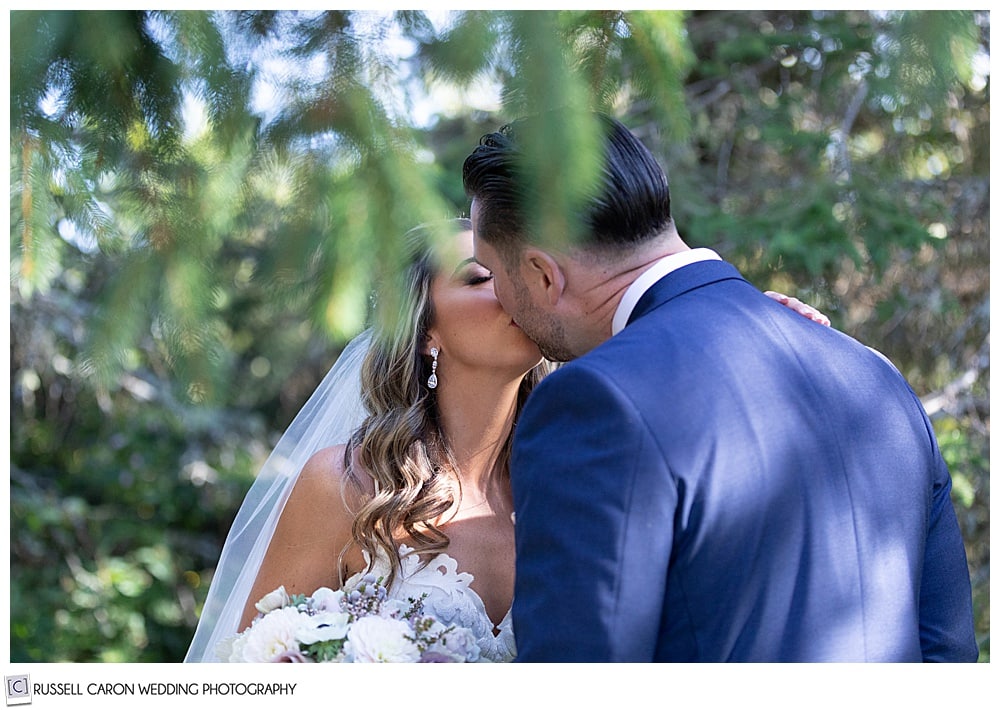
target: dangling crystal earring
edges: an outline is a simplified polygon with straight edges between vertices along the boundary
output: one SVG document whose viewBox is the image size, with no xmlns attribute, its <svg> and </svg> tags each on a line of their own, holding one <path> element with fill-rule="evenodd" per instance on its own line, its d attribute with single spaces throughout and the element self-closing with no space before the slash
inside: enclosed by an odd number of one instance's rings
<svg viewBox="0 0 1000 710">
<path fill-rule="evenodd" d="M 436 374 L 436 370 L 438 366 L 438 358 L 439 350 L 435 347 L 431 347 L 430 353 L 433 359 L 432 364 L 432 372 L 427 381 L 427 388 L 434 389 L 438 386 L 438 379 Z"/>
</svg>

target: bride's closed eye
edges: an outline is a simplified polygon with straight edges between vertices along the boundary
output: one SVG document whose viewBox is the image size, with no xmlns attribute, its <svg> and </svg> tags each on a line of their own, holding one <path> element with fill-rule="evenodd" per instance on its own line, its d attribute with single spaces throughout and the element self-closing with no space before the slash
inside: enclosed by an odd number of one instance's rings
<svg viewBox="0 0 1000 710">
<path fill-rule="evenodd" d="M 455 269 L 452 276 L 455 283 L 459 283 L 470 286 L 476 286 L 484 284 L 493 280 L 493 272 L 488 269 L 477 261 L 474 257 L 470 257 L 461 262 Z"/>
<path fill-rule="evenodd" d="M 460 274 L 460 278 L 463 283 L 470 286 L 474 286 L 486 283 L 493 279 L 493 273 L 479 265 L 472 264 Z"/>
</svg>

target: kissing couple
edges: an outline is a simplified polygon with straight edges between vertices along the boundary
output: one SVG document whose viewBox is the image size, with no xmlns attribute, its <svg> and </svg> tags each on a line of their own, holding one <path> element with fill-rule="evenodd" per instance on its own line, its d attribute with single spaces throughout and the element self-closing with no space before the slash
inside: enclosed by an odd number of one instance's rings
<svg viewBox="0 0 1000 710">
<path fill-rule="evenodd" d="M 408 259 L 402 313 L 385 314 L 350 343 L 267 460 L 231 527 L 186 661 L 214 661 L 235 635 L 262 619 L 259 601 L 277 588 L 290 595 L 357 588 L 367 579 L 380 578 L 390 599 L 418 599 L 439 621 L 471 630 L 480 660 L 531 662 L 837 662 L 976 661 L 977 656 L 967 558 L 950 497 L 951 479 L 924 408 L 906 381 L 885 357 L 830 326 L 823 315 L 796 299 L 757 290 L 713 250 L 687 246 L 671 216 L 667 176 L 648 149 L 620 121 L 595 113 L 602 170 L 579 213 L 582 235 L 571 240 L 539 228 L 530 139 L 544 116 L 522 118 L 481 139 L 462 167 L 471 218 L 417 227 L 403 239 Z"/>
</svg>

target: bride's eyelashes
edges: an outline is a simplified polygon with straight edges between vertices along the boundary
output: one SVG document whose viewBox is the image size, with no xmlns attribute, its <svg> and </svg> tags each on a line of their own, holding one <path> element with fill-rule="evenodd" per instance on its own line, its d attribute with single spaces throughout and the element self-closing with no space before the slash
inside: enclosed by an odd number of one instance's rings
<svg viewBox="0 0 1000 710">
<path fill-rule="evenodd" d="M 475 286 L 492 281 L 493 277 L 493 273 L 481 267 L 476 268 L 469 268 L 460 275 L 461 282 L 469 286 Z"/>
<path fill-rule="evenodd" d="M 483 284 L 493 280 L 493 272 L 475 260 L 473 256 L 462 261 L 455 269 L 452 276 L 456 283 L 462 283 L 469 286 L 475 286 Z"/>
</svg>

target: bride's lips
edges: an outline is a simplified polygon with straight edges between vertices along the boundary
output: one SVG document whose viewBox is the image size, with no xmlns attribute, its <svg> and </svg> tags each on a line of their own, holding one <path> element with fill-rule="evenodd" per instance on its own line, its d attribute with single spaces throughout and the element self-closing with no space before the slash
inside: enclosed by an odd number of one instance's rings
<svg viewBox="0 0 1000 710">
<path fill-rule="evenodd" d="M 512 326 L 516 328 L 520 329 L 520 327 L 515 320 L 511 319 L 510 324 Z"/>
</svg>

